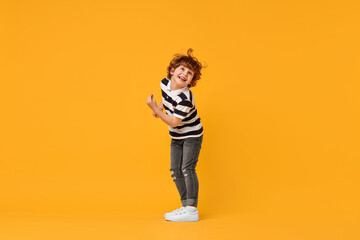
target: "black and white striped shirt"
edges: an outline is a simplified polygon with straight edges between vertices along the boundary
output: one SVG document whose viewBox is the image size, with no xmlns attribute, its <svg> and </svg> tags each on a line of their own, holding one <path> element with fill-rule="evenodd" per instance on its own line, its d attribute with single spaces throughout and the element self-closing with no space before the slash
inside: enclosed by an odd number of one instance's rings
<svg viewBox="0 0 360 240">
<path fill-rule="evenodd" d="M 198 137 L 203 135 L 203 127 L 197 112 L 193 95 L 189 88 L 187 87 L 181 89 L 173 90 L 170 89 L 171 80 L 165 78 L 161 81 L 160 85 L 162 93 L 162 102 L 167 114 L 182 119 L 180 123 L 177 127 L 173 128 L 169 126 L 169 134 L 171 138 L 176 139 L 182 139 L 192 137 Z"/>
</svg>

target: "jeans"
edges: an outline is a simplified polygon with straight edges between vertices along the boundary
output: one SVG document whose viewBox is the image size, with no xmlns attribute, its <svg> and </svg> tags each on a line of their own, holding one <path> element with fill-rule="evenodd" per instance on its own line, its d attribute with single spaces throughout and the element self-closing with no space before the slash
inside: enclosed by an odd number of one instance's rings
<svg viewBox="0 0 360 240">
<path fill-rule="evenodd" d="M 198 137 L 194 137 L 183 139 L 171 139 L 171 165 L 170 169 L 172 176 L 174 182 L 180 195 L 182 205 L 187 206 L 191 205 L 197 207 L 198 202 L 198 198 L 199 186 L 198 179 L 195 168 L 197 164 L 203 138 L 203 136 Z"/>
</svg>

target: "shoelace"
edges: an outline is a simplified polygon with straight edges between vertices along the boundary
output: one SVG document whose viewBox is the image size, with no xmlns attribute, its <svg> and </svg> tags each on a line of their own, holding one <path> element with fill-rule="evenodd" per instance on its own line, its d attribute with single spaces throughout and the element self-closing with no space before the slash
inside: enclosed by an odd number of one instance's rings
<svg viewBox="0 0 360 240">
<path fill-rule="evenodd" d="M 185 211 L 185 207 L 179 207 L 181 208 L 177 209 L 170 213 L 173 214 L 179 214 L 177 213 L 182 212 L 183 208 Z"/>
<path fill-rule="evenodd" d="M 183 207 L 177 210 L 180 210 L 176 212 L 175 211 L 174 215 L 181 215 L 187 212 L 185 208 L 186 207 Z"/>
</svg>

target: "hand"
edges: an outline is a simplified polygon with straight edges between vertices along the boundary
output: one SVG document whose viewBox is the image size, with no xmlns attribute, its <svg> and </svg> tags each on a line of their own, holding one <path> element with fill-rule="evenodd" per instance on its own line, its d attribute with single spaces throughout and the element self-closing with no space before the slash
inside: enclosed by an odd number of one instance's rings
<svg viewBox="0 0 360 240">
<path fill-rule="evenodd" d="M 157 118 L 159 118 L 159 116 L 155 113 L 153 111 L 153 116 Z"/>
<path fill-rule="evenodd" d="M 157 109 L 157 104 L 155 100 L 156 99 L 154 99 L 152 94 L 150 94 L 147 99 L 147 103 L 149 107 L 153 110 L 154 113 L 155 111 L 156 107 Z"/>
<path fill-rule="evenodd" d="M 147 103 L 149 106 L 153 111 L 153 113 L 152 113 L 154 117 L 159 118 L 159 117 L 155 112 L 154 107 L 157 108 L 158 108 L 157 104 L 154 98 L 153 97 L 152 93 L 147 99 Z"/>
</svg>

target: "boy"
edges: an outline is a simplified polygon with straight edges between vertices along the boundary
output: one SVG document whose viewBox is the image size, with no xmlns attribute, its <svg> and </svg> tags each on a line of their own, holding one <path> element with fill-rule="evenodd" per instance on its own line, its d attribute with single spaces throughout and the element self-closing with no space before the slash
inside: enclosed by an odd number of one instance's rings
<svg viewBox="0 0 360 240">
<path fill-rule="evenodd" d="M 199 217 L 197 209 L 199 184 L 195 168 L 198 160 L 203 138 L 203 127 L 196 109 L 193 95 L 189 88 L 194 87 L 201 76 L 202 65 L 196 58 L 192 56 L 192 49 L 188 49 L 187 55 L 176 54 L 167 69 L 168 72 L 167 77 L 162 80 L 160 84 L 162 92 L 162 101 L 158 106 L 152 94 L 147 98 L 147 104 L 152 109 L 154 117 L 159 118 L 169 126 L 169 134 L 171 138 L 171 175 L 180 195 L 181 199 L 182 207 L 169 213 L 165 213 L 165 219 L 169 221 L 198 221 Z M 162 112 L 164 108 L 166 113 Z"/>
</svg>

